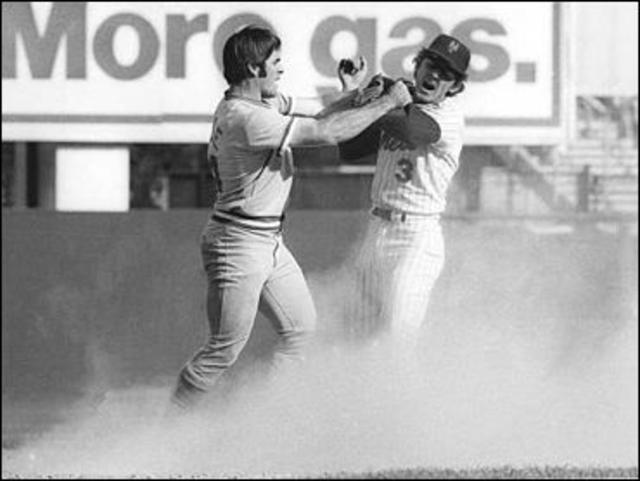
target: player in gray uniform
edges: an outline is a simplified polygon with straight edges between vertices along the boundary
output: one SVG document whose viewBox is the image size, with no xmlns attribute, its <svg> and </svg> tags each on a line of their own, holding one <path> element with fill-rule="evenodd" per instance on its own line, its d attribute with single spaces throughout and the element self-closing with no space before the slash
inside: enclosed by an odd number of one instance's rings
<svg viewBox="0 0 640 481">
<path fill-rule="evenodd" d="M 459 40 L 447 35 L 439 35 L 429 46 L 420 50 L 414 60 L 414 84 L 411 89 L 414 101 L 409 108 L 389 113 L 358 137 L 341 145 L 342 151 L 366 154 L 367 143 L 363 144 L 361 138 L 371 139 L 373 135 L 377 136 L 377 162 L 371 190 L 372 208 L 364 241 L 356 261 L 356 277 L 357 295 L 348 315 L 352 334 L 364 339 L 386 331 L 403 352 L 413 351 L 425 317 L 431 291 L 443 267 L 445 251 L 439 216 L 445 211 L 447 189 L 458 166 L 462 143 L 463 117 L 456 95 L 463 91 L 471 53 Z M 343 81 L 343 88 L 347 91 L 356 87 L 347 75 Z"/>
<path fill-rule="evenodd" d="M 232 35 L 225 44 L 223 52 L 224 75 L 230 87 L 215 110 L 207 157 L 217 186 L 217 196 L 212 214 L 204 228 L 201 240 L 201 254 L 208 281 L 206 308 L 210 332 L 205 343 L 182 368 L 172 398 L 173 406 L 192 407 L 215 383 L 222 373 L 234 363 L 249 337 L 258 309 L 271 321 L 280 338 L 274 357 L 275 363 L 300 358 L 316 321 L 316 311 L 301 269 L 282 240 L 282 223 L 294 172 L 291 146 L 297 145 L 341 142 L 355 136 L 384 114 L 411 101 L 407 86 L 397 81 L 384 96 L 357 108 L 342 108 L 352 104 L 356 94 L 347 93 L 333 105 L 324 108 L 316 101 L 298 101 L 279 92 L 277 83 L 284 71 L 280 50 L 280 39 L 268 29 L 249 26 Z"/>
</svg>

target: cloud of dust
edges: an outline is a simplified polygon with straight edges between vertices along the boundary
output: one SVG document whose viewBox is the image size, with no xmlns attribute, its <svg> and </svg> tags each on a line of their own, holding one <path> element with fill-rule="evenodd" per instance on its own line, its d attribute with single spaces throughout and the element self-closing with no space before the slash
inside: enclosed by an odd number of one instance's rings
<svg viewBox="0 0 640 481">
<path fill-rule="evenodd" d="M 38 476 L 156 477 L 297 476 L 416 467 L 462 468 L 503 465 L 637 466 L 638 432 L 638 349 L 637 322 L 626 323 L 609 340 L 605 350 L 576 369 L 558 372 L 549 368 L 547 354 L 535 351 L 544 333 L 535 340 L 497 326 L 471 322 L 430 324 L 419 342 L 419 358 L 408 357 L 406 352 L 398 352 L 388 340 L 359 345 L 338 340 L 342 301 L 348 293 L 348 268 L 308 276 L 320 317 L 324 320 L 306 363 L 266 385 L 258 376 L 241 376 L 242 382 L 227 382 L 234 394 L 209 402 L 188 416 L 168 420 L 164 416 L 170 391 L 170 385 L 141 386 L 112 391 L 100 406 L 90 408 L 82 402 L 68 409 L 63 423 L 15 450 L 3 450 L 3 475 Z"/>
</svg>

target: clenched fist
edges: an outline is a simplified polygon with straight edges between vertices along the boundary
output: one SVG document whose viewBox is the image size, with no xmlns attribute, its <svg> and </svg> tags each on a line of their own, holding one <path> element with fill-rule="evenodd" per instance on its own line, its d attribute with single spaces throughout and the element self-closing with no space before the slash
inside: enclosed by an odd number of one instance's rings
<svg viewBox="0 0 640 481">
<path fill-rule="evenodd" d="M 390 98 L 394 101 L 396 107 L 403 107 L 409 104 L 413 101 L 411 94 L 407 86 L 404 81 L 398 79 L 389 89 L 388 94 Z"/>
<path fill-rule="evenodd" d="M 359 56 L 358 66 L 351 59 L 341 59 L 338 66 L 338 75 L 344 92 L 354 90 L 359 88 L 367 74 L 367 64 L 366 60 L 363 56 Z"/>
</svg>

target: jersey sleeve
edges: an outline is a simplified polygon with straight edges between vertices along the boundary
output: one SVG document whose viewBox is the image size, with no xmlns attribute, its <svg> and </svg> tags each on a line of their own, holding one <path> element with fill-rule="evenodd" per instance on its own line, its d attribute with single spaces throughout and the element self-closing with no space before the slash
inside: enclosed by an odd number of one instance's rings
<svg viewBox="0 0 640 481">
<path fill-rule="evenodd" d="M 461 142 L 461 138 L 464 121 L 461 110 L 457 106 L 451 105 L 441 108 L 435 108 L 430 105 L 420 104 L 419 107 L 422 112 L 426 114 L 436 122 L 440 131 L 440 138 L 439 142 L 451 143 L 456 144 Z"/>
<path fill-rule="evenodd" d="M 381 128 L 389 135 L 412 146 L 425 146 L 437 142 L 441 136 L 440 126 L 436 120 L 424 110 L 419 107 L 415 104 L 411 104 L 406 107 L 395 109 L 383 116 L 377 121 Z"/>
<path fill-rule="evenodd" d="M 380 128 L 378 124 L 374 122 L 358 135 L 345 141 L 338 143 L 338 151 L 341 159 L 345 161 L 353 161 L 372 155 L 377 152 L 380 138 Z"/>
<path fill-rule="evenodd" d="M 259 108 L 254 110 L 249 116 L 245 125 L 245 129 L 247 144 L 252 148 L 259 149 L 272 148 L 281 151 L 288 147 L 291 136 L 293 125 L 297 118 L 283 115 L 273 108 Z"/>
</svg>

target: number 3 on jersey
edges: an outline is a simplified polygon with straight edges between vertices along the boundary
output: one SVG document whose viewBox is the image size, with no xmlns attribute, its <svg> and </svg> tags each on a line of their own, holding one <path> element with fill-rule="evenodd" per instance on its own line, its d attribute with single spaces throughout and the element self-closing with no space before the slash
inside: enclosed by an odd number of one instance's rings
<svg viewBox="0 0 640 481">
<path fill-rule="evenodd" d="M 412 179 L 414 170 L 414 165 L 409 159 L 405 158 L 400 158 L 397 163 L 396 168 L 394 175 L 397 180 L 402 183 L 407 183 Z"/>
</svg>

